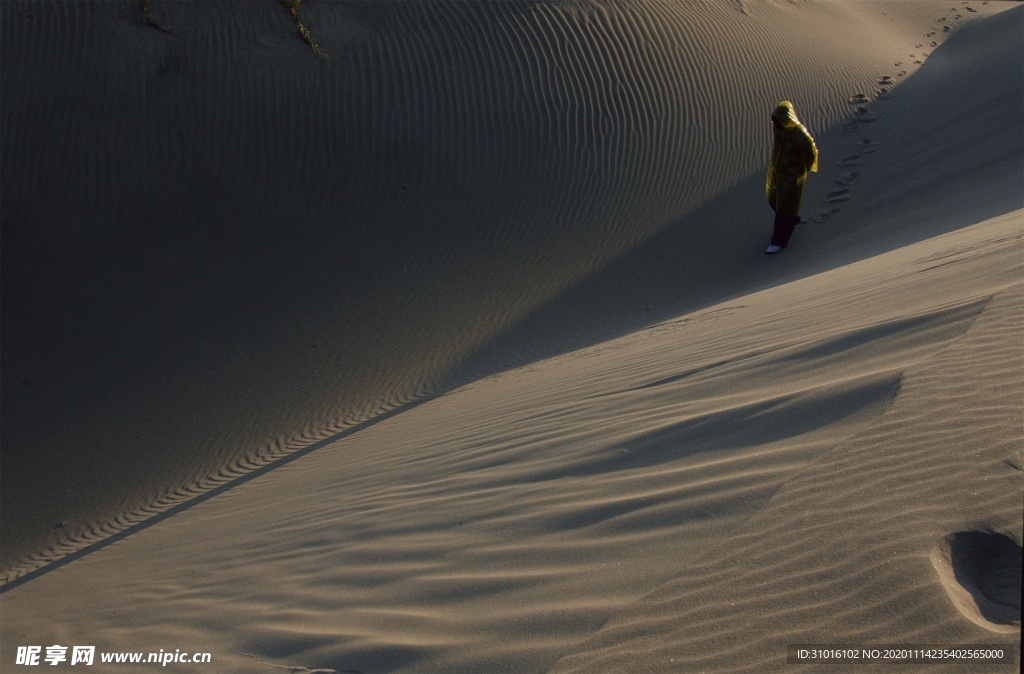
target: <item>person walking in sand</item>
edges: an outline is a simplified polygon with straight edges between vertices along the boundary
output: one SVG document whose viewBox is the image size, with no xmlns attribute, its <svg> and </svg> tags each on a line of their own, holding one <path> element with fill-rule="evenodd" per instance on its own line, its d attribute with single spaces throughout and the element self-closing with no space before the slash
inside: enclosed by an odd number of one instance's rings
<svg viewBox="0 0 1024 674">
<path fill-rule="evenodd" d="M 769 204 L 775 213 L 772 238 L 766 252 L 773 255 L 786 247 L 797 223 L 800 223 L 799 210 L 808 171 L 818 171 L 818 152 L 813 138 L 797 117 L 792 102 L 782 101 L 771 114 L 774 134 L 772 151 L 766 181 L 766 194 Z"/>
</svg>

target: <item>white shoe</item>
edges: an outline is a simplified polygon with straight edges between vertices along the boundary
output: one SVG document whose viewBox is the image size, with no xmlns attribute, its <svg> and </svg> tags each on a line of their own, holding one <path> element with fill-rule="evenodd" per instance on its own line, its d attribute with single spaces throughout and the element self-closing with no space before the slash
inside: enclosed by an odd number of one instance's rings
<svg viewBox="0 0 1024 674">
<path fill-rule="evenodd" d="M 783 249 L 779 246 L 773 244 L 768 246 L 765 252 L 768 254 L 774 254 L 782 250 Z"/>
</svg>

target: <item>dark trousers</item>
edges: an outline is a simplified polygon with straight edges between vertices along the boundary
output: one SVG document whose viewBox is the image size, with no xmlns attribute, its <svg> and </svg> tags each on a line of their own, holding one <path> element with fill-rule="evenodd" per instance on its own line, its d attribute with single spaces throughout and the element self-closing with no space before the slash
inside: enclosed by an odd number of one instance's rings
<svg viewBox="0 0 1024 674">
<path fill-rule="evenodd" d="M 785 215 L 776 213 L 774 221 L 772 238 L 770 244 L 785 248 L 793 233 L 797 224 L 801 221 L 799 215 Z"/>
<path fill-rule="evenodd" d="M 782 248 L 786 247 L 794 231 L 796 225 L 800 222 L 799 211 L 802 199 L 806 175 L 792 176 L 777 173 L 770 176 L 773 181 L 767 192 L 768 203 L 776 214 L 775 217 L 771 244 Z"/>
</svg>

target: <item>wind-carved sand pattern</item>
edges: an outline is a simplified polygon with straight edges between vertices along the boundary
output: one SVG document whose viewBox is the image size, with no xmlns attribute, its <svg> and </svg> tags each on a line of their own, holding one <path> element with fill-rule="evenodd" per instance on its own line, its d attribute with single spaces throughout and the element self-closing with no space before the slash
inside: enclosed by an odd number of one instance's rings
<svg viewBox="0 0 1024 674">
<path fill-rule="evenodd" d="M 125 511 L 107 520 L 95 523 L 82 531 L 67 532 L 61 522 L 56 527 L 60 534 L 57 543 L 34 553 L 7 568 L 0 576 L 0 591 L 5 592 L 47 571 L 75 560 L 91 552 L 144 529 L 259 476 L 270 470 L 284 465 L 362 428 L 385 420 L 392 414 L 407 406 L 428 400 L 433 394 L 427 390 L 421 390 L 415 397 L 394 401 L 361 422 L 331 423 L 317 433 L 304 434 L 296 438 L 284 439 L 262 450 L 259 454 L 240 457 L 213 474 L 198 478 L 193 484 L 180 487 L 159 496 L 144 506 Z"/>
<path fill-rule="evenodd" d="M 166 214 L 179 199 L 230 224 L 207 229 L 211 241 L 236 225 L 254 245 L 229 263 L 264 282 L 232 297 L 239 300 L 320 297 L 294 269 L 308 266 L 284 255 L 265 273 L 260 247 L 288 249 L 285 225 L 308 227 L 310 268 L 320 281 L 337 282 L 345 270 L 384 258 L 371 282 L 355 277 L 356 286 L 332 287 L 322 303 L 333 307 L 340 297 L 358 297 L 351 312 L 307 307 L 320 334 L 298 334 L 281 319 L 269 331 L 303 344 L 306 376 L 273 372 L 274 387 L 285 381 L 312 411 L 307 417 L 290 398 L 266 411 L 220 415 L 216 422 L 217 442 L 197 442 L 176 423 L 166 444 L 180 449 L 182 464 L 192 459 L 210 462 L 170 485 L 151 485 L 144 495 L 119 495 L 118 514 L 71 519 L 62 512 L 45 521 L 46 543 L 23 564 L 5 571 L 7 580 L 164 513 L 433 391 L 434 376 L 547 301 L 734 182 L 732 171 L 752 170 L 750 144 L 732 128 L 751 128 L 759 105 L 779 91 L 779 70 L 762 56 L 773 51 L 760 42 L 767 18 L 753 18 L 739 5 L 709 4 L 700 18 L 670 3 L 404 3 L 401 10 L 367 10 L 387 31 L 369 27 L 348 45 L 326 28 L 336 7 L 283 0 L 245 12 L 234 5 L 147 2 L 129 14 L 144 32 L 118 32 L 119 42 L 99 49 L 112 69 L 138 38 L 158 49 L 161 103 L 182 113 L 165 115 L 160 135 L 113 133 L 119 144 L 102 142 L 57 118 L 52 127 L 75 131 L 60 147 L 92 146 L 72 154 L 118 167 L 130 192 L 152 187 L 126 166 L 151 164 L 151 152 L 161 152 L 170 175 L 215 177 L 208 189 L 240 194 L 238 202 L 208 196 L 204 180 L 189 180 L 152 196 Z M 445 299 L 463 314 L 455 337 L 395 346 L 408 336 L 441 329 L 422 313 Z M 152 100 L 153 89 L 138 79 L 126 81 L 124 96 L 103 102 L 103 119 L 138 118 L 136 100 Z M 875 69 L 848 61 L 860 38 L 843 35 L 825 50 L 839 72 L 852 67 L 859 81 Z M 107 184 L 88 190 L 87 213 L 136 204 Z M 69 3 L 67 16 L 46 21 L 108 22 L 101 4 Z M 38 44 L 49 39 L 44 23 L 33 20 L 7 44 Z M 467 264 L 486 281 L 466 290 L 445 266 Z M 385 378 L 358 351 L 377 338 L 391 340 L 381 348 Z M 384 383 L 360 398 L 342 373 L 345 369 Z M 405 282 L 418 289 L 439 270 L 447 279 L 442 292 L 394 292 Z M 194 319 L 232 333 L 226 311 Z M 828 73 L 814 49 L 799 58 L 809 72 Z M 810 77 L 807 94 L 831 96 L 827 78 Z M 418 222 L 412 238 L 378 224 Z M 276 225 L 253 233 L 247 208 Z M 397 259 L 416 236 L 431 249 Z M 248 171 L 235 179 L 224 178 L 227 158 Z M 229 109 L 253 111 L 244 132 Z M 274 49 L 290 49 L 288 61 L 260 60 Z M 751 36 L 737 52 L 729 31 Z M 394 354 L 413 361 L 414 369 L 389 364 Z M 201 44 L 213 50 L 207 59 L 190 52 Z M 77 170 L 100 179 L 94 166 L 75 164 Z M 287 171 L 267 159 L 296 161 Z M 199 246 L 175 252 L 188 261 Z M 299 42 L 286 8 L 308 44 Z M 230 75 L 216 68 L 219 62 L 232 62 Z M 459 245 L 440 245 L 441 236 L 451 236 Z M 165 27 L 190 39 L 165 37 Z M 700 59 L 694 60 L 693 44 L 703 45 Z M 101 427 L 100 414 L 82 415 Z M 216 160 L 200 148 L 218 147 Z M 320 44 L 331 59 L 318 62 Z M 365 260 L 348 251 L 366 248 Z M 253 341 L 267 330 L 252 329 Z"/>
<path fill-rule="evenodd" d="M 246 76 L 225 78 L 214 68 L 162 81 L 168 100 L 211 102 L 209 111 L 176 116 L 186 121 L 173 134 L 200 136 L 212 129 L 230 128 L 233 142 L 219 148 L 256 174 L 237 179 L 248 203 L 266 200 L 260 211 L 268 211 L 298 194 L 312 195 L 280 222 L 309 224 L 312 240 L 331 241 L 317 265 L 322 269 L 357 267 L 374 261 L 376 283 L 336 288 L 323 303 L 330 305 L 351 292 L 367 315 L 317 329 L 331 337 L 347 335 L 316 373 L 368 370 L 367 381 L 386 380 L 383 395 L 372 389 L 364 401 L 348 387 L 325 381 L 316 395 L 307 381 L 296 388 L 313 399 L 314 413 L 271 426 L 268 437 L 228 437 L 226 452 L 245 453 L 186 483 L 107 519 L 57 527 L 56 542 L 4 574 L 8 580 L 144 521 L 430 392 L 433 374 L 449 366 L 459 348 L 470 351 L 582 277 L 721 187 L 720 174 L 691 159 L 716 155 L 699 149 L 703 139 L 688 135 L 690 128 L 715 128 L 714 137 L 730 137 L 723 117 L 689 105 L 689 93 L 732 86 L 714 70 L 727 61 L 713 57 L 711 70 L 689 57 L 683 44 L 733 23 L 749 30 L 750 22 L 736 7 L 717 8 L 706 24 L 692 25 L 686 12 L 662 3 L 577 10 L 557 3 L 405 3 L 400 11 L 373 9 L 395 30 L 357 42 L 320 64 L 304 50 L 280 70 L 242 59 L 237 66 Z M 219 32 L 211 44 L 232 59 L 245 52 L 247 32 L 231 23 L 265 19 L 276 30 L 288 22 L 282 7 L 248 11 L 197 3 L 194 8 L 148 3 L 131 19 L 143 24 L 178 10 L 176 28 L 211 37 L 195 15 L 210 11 Z M 420 335 L 454 319 L 425 321 L 418 330 L 413 319 L 447 296 L 464 319 L 456 334 L 431 344 Z M 395 360 L 412 359 L 415 370 L 392 364 L 390 356 L 353 357 L 364 344 L 353 326 L 366 326 L 393 343 L 410 338 L 394 350 Z M 419 303 L 410 291 L 388 296 L 404 280 L 417 287 L 438 275 L 451 277 L 450 285 Z M 552 232 L 576 227 L 587 255 L 571 259 L 560 253 Z M 377 262 L 382 255 L 393 261 L 409 245 L 401 227 L 413 219 L 428 249 L 392 264 Z M 185 176 L 192 167 L 191 148 L 218 144 L 173 142 L 164 149 Z M 289 148 L 302 148 L 291 179 L 283 182 L 267 157 L 288 157 Z M 322 54 L 300 18 L 298 0 L 281 0 L 318 56 Z M 224 110 L 254 110 L 250 138 Z M 471 285 L 492 289 L 476 292 L 458 287 L 469 265 L 480 276 Z M 738 87 L 752 117 L 757 87 Z M 742 143 L 718 160 L 724 168 L 749 147 Z M 387 329 L 388 310 L 403 303 L 411 306 Z M 89 9 L 69 4 L 73 17 L 88 23 Z M 304 90 L 318 98 L 316 105 L 293 104 Z M 332 409 L 330 400 L 357 398 L 352 408 Z M 230 215 L 242 209 L 222 199 L 213 204 Z M 284 276 L 306 264 L 278 260 Z M 202 443 L 175 442 L 183 451 L 199 454 Z M 306 85 L 319 77 L 334 77 L 339 86 Z M 309 24 L 328 52 L 330 35 Z M 286 182 L 288 199 L 268 196 Z M 507 242 L 533 250 L 518 258 Z M 299 121 L 278 125 L 268 112 Z M 146 157 L 149 150 L 141 143 L 127 150 Z M 722 40 L 718 49 L 732 60 L 732 49 Z M 303 345 L 322 341 L 316 336 L 300 335 Z M 463 38 L 479 34 L 481 50 Z M 345 251 L 365 246 L 365 259 Z M 489 194 L 506 204 L 489 209 Z M 444 236 L 453 236 L 456 245 L 439 245 Z M 385 376 L 370 364 L 382 359 Z M 144 136 L 121 134 L 127 144 Z M 460 254 L 468 239 L 474 255 Z M 344 274 L 323 272 L 328 281 Z"/>
<path fill-rule="evenodd" d="M 1019 421 L 1017 394 L 1002 387 L 1024 369 L 1015 345 L 1006 343 L 1021 318 L 1021 285 L 1018 281 L 999 294 L 951 309 L 948 304 L 925 319 L 949 338 L 945 345 L 920 356 L 902 372 L 899 394 L 880 424 L 843 442 L 800 475 L 791 477 L 764 510 L 749 519 L 733 541 L 707 553 L 672 580 L 605 625 L 601 632 L 561 662 L 555 671 L 623 671 L 634 653 L 654 649 L 678 671 L 754 671 L 733 664 L 762 658 L 760 671 L 783 671 L 776 635 L 800 633 L 808 625 L 841 643 L 860 639 L 884 640 L 897 613 L 915 614 L 916 635 L 927 643 L 948 626 L 965 642 L 984 643 L 964 617 L 995 634 L 1010 648 L 1020 613 L 1019 503 L 1007 509 L 1020 491 L 1020 469 L 1001 460 L 1018 442 L 978 443 L 974 433 L 959 429 L 955 411 L 965 404 L 1007 431 Z M 985 455 L 985 466 L 974 484 L 985 485 L 952 500 L 946 480 L 950 471 L 958 475 L 964 453 Z M 931 537 L 965 514 L 969 517 L 983 513 L 1007 518 L 999 531 L 962 529 L 936 542 Z M 935 405 L 934 392 L 958 390 L 969 385 L 972 398 Z M 869 607 L 856 600 L 864 584 L 880 583 L 886 590 Z M 882 502 L 871 515 L 862 511 L 865 484 Z M 898 429 L 906 429 L 915 428 L 897 452 L 885 447 Z M 866 516 L 878 532 L 861 536 L 853 524 Z M 828 506 L 811 511 L 812 494 L 829 494 Z M 993 231 L 983 237 L 995 250 L 1004 233 Z M 974 371 L 965 363 L 981 356 L 985 372 Z M 925 511 L 931 524 L 922 528 L 911 521 Z M 931 243 L 919 247 L 933 255 L 948 247 Z M 917 277 L 925 284 L 935 281 L 941 269 Z M 862 631 L 862 615 L 873 615 L 874 624 Z M 871 329 L 893 334 L 901 328 L 876 326 Z M 961 237 L 951 248 L 977 243 Z M 797 529 L 777 526 L 780 521 L 798 522 Z M 791 608 L 796 595 L 802 596 L 800 612 Z M 922 593 L 929 596 L 927 607 L 917 603 Z M 946 595 L 958 603 L 955 611 L 948 607 Z M 736 639 L 749 628 L 752 639 Z"/>
<path fill-rule="evenodd" d="M 38 231 L 42 270 L 90 259 L 57 239 L 78 236 L 86 251 L 109 210 L 161 225 L 168 245 L 186 236 L 167 269 L 199 289 L 213 311 L 182 301 L 195 327 L 216 347 L 183 375 L 181 392 L 114 372 L 109 380 L 140 384 L 109 404 L 113 418 L 49 404 L 39 413 L 71 442 L 48 442 L 59 460 L 111 461 L 94 437 L 110 425 L 139 432 L 129 444 L 154 470 L 155 506 L 117 501 L 132 517 L 80 516 L 85 498 L 49 516 L 57 490 L 25 489 L 13 503 L 43 510 L 70 542 L 81 522 L 99 522 L 85 533 L 114 543 L 2 586 L 1 670 L 22 644 L 92 643 L 106 651 L 183 647 L 215 653 L 217 673 L 344 672 L 639 671 L 782 672 L 786 643 L 989 643 L 1018 647 L 989 604 L 1011 605 L 1013 546 L 1001 540 L 948 539 L 948 588 L 976 587 L 990 618 L 977 625 L 953 604 L 931 557 L 950 532 L 997 532 L 1020 544 L 1022 316 L 1020 167 L 1013 156 L 990 156 L 978 138 L 1009 137 L 1022 124 L 1016 73 L 1020 35 L 1024 12 L 1008 9 L 951 35 L 958 43 L 888 103 L 873 92 L 948 4 L 817 2 L 688 3 L 647 1 L 309 3 L 302 17 L 331 59 L 318 61 L 277 3 L 158 3 L 153 14 L 195 44 L 152 28 L 126 3 L 2 2 L 4 215 L 21 193 L 49 217 L 58 190 L 75 195 L 66 218 L 6 219 L 3 232 Z M 770 132 L 765 113 L 785 89 L 822 142 L 822 165 L 805 208 L 829 221 L 782 276 L 747 246 L 763 227 L 763 155 Z M 132 320 L 79 301 L 89 321 L 43 313 L 95 339 L 92 325 L 134 344 Z M 138 393 L 151 396 L 160 421 L 175 428 L 207 415 L 213 423 L 190 434 L 150 440 L 151 420 L 127 413 Z M 103 261 L 129 262 L 154 227 L 111 232 Z M 370 358 L 373 389 L 349 406 L 354 378 L 333 379 Z M 254 455 L 216 472 L 194 462 L 221 446 Z M 233 390 L 283 386 L 273 403 L 212 389 Z M 839 126 L 860 106 L 878 117 L 845 136 Z M 181 363 L 142 340 L 157 374 Z M 109 498 L 99 470 L 84 477 L 90 498 Z M 227 251 L 194 271 L 186 262 L 215 244 Z M 27 270 L 57 298 L 70 282 Z M 240 437 L 235 403 L 263 427 Z M 84 186 L 51 179 L 68 166 L 89 177 Z M 76 84 L 72 106 L 24 104 L 69 96 L 61 84 Z M 171 449 L 187 475 L 155 470 Z M 279 246 L 282 256 L 245 253 L 250 241 Z M 986 118 L 966 115 L 948 100 L 975 100 Z M 225 17 L 186 26 L 194 11 Z M 362 19 L 358 41 L 338 37 Z M 104 281 L 125 277 L 122 263 Z"/>
</svg>

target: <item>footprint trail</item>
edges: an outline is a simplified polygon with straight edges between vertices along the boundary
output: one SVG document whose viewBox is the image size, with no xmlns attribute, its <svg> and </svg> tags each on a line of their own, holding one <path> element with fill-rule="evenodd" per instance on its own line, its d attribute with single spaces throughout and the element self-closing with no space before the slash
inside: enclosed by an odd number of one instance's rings
<svg viewBox="0 0 1024 674">
<path fill-rule="evenodd" d="M 879 119 L 875 105 L 880 101 L 887 101 L 896 98 L 895 90 L 908 73 L 902 60 L 892 64 L 897 70 L 895 75 L 879 74 L 873 98 L 862 92 L 853 93 L 847 101 L 854 106 L 854 111 L 840 126 L 841 132 L 850 133 L 861 131 L 865 124 L 871 124 Z M 839 189 L 828 192 L 821 198 L 822 208 L 811 220 L 817 223 L 825 223 L 833 220 L 842 212 L 842 205 L 854 198 L 852 186 L 859 176 L 859 172 L 846 172 L 833 181 Z M 908 57 L 915 66 L 921 66 L 930 55 L 931 51 L 919 51 L 939 47 L 939 34 L 949 34 L 954 26 L 964 18 L 958 7 L 951 7 L 952 16 L 936 18 L 936 24 L 923 35 L 926 41 L 915 45 L 913 53 L 909 53 Z M 861 167 L 871 155 L 880 148 L 880 144 L 870 136 L 865 135 L 855 142 L 853 148 L 834 164 L 839 168 Z M 974 13 L 978 11 L 964 1 L 962 5 L 963 12 Z"/>
</svg>

